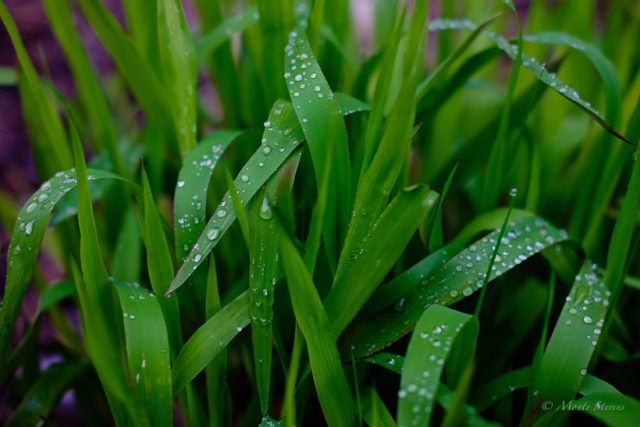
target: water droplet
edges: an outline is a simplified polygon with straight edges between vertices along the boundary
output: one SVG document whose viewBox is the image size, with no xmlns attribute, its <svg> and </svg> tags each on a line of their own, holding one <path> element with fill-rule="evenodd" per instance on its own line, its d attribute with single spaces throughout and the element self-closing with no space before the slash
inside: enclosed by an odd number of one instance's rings
<svg viewBox="0 0 640 427">
<path fill-rule="evenodd" d="M 298 74 L 294 77 L 295 81 L 300 82 L 302 79 L 302 75 L 300 74 Z"/>
<path fill-rule="evenodd" d="M 202 257 L 201 254 L 196 254 L 194 257 L 194 262 L 197 263 L 201 260 Z"/>
<path fill-rule="evenodd" d="M 261 218 L 265 220 L 269 220 L 273 218 L 273 213 L 266 197 L 264 197 L 262 203 L 259 214 Z"/>
<path fill-rule="evenodd" d="M 177 184 L 178 188 L 182 188 L 184 186 L 185 182 L 184 180 L 179 180 Z"/>
<path fill-rule="evenodd" d="M 583 321 L 587 324 L 591 324 L 593 320 L 592 319 L 590 316 L 584 316 Z"/>
<path fill-rule="evenodd" d="M 33 230 L 34 220 L 31 221 L 25 224 L 24 229 L 24 230 L 27 235 L 31 235 Z"/>
<path fill-rule="evenodd" d="M 217 216 L 221 218 L 225 217 L 227 215 L 227 211 L 223 209 L 221 209 L 217 211 Z"/>
<path fill-rule="evenodd" d="M 241 180 L 244 182 L 248 182 L 249 180 L 249 176 L 245 174 L 241 175 Z"/>
<path fill-rule="evenodd" d="M 27 206 L 26 211 L 27 213 L 31 213 L 37 206 L 37 204 L 35 203 L 31 203 Z"/>
<path fill-rule="evenodd" d="M 219 229 L 215 228 L 211 228 L 213 229 L 208 230 L 206 235 L 209 240 L 215 240 L 219 234 Z"/>
<path fill-rule="evenodd" d="M 406 302 L 405 298 L 400 298 L 394 305 L 394 309 L 396 312 L 400 312 L 404 309 Z"/>
<path fill-rule="evenodd" d="M 271 151 L 271 147 L 269 146 L 264 146 L 262 149 L 263 154 L 265 155 L 269 155 Z"/>
<path fill-rule="evenodd" d="M 511 189 L 509 194 L 511 198 L 512 197 L 516 197 L 518 192 L 518 189 L 514 187 L 514 188 Z"/>
</svg>

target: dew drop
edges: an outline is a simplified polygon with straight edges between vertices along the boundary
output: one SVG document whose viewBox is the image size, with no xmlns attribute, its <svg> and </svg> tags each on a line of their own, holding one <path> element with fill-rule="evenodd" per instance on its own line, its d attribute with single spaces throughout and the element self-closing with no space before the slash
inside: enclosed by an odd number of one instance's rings
<svg viewBox="0 0 640 427">
<path fill-rule="evenodd" d="M 217 216 L 221 218 L 225 217 L 227 215 L 227 211 L 223 209 L 217 211 Z"/>
<path fill-rule="evenodd" d="M 215 228 L 211 228 L 213 229 L 208 230 L 206 235 L 209 240 L 215 240 L 219 234 L 219 229 Z"/>
<path fill-rule="evenodd" d="M 591 324 L 593 320 L 592 319 L 590 316 L 584 316 L 583 320 L 585 324 Z"/>
</svg>

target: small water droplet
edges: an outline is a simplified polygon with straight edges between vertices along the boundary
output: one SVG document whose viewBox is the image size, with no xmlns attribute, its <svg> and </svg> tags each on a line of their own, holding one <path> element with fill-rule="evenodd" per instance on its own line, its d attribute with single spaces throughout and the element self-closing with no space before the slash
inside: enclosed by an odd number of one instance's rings
<svg viewBox="0 0 640 427">
<path fill-rule="evenodd" d="M 221 209 L 217 211 L 217 216 L 221 218 L 225 217 L 227 215 L 227 211 L 225 209 Z"/>
<path fill-rule="evenodd" d="M 584 316 L 583 320 L 585 324 L 591 324 L 593 320 L 592 319 L 590 316 Z"/>
<path fill-rule="evenodd" d="M 211 228 L 213 229 L 208 230 L 206 235 L 209 240 L 215 240 L 219 234 L 219 229 L 215 228 Z"/>
</svg>

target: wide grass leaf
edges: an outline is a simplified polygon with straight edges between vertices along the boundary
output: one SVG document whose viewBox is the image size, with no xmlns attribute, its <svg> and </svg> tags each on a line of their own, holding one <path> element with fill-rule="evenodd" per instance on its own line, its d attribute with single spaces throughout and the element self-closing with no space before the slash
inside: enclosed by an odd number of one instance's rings
<svg viewBox="0 0 640 427">
<path fill-rule="evenodd" d="M 344 342 L 351 350 L 344 352 L 345 356 L 351 352 L 357 357 L 367 355 L 385 347 L 411 331 L 425 309 L 434 304 L 450 305 L 471 295 L 482 287 L 489 264 L 500 230 L 496 230 L 472 244 L 443 265 L 434 273 L 421 278 L 418 274 L 412 275 L 415 282 L 414 289 L 403 296 L 404 301 L 397 301 L 398 305 L 387 309 L 371 321 L 362 322 L 346 332 Z M 568 234 L 536 216 L 508 224 L 501 245 L 501 250 L 492 269 L 489 281 L 493 280 L 548 247 L 552 247 L 568 239 Z"/>
<path fill-rule="evenodd" d="M 456 311 L 440 305 L 433 305 L 426 310 L 418 322 L 411 338 L 402 370 L 401 383 L 398 395 L 398 414 L 397 418 L 399 426 L 420 425 L 428 425 L 434 404 L 444 364 L 451 352 L 454 340 L 460 334 L 459 344 L 468 358 L 474 350 L 479 326 L 476 318 L 470 315 Z"/>
<path fill-rule="evenodd" d="M 133 381 L 135 390 L 142 399 L 147 410 L 153 426 L 171 425 L 172 415 L 172 392 L 169 345 L 165 321 L 157 298 L 154 294 L 139 286 L 123 282 L 113 281 L 118 293 L 123 313 L 129 371 Z"/>
<path fill-rule="evenodd" d="M 282 258 L 290 296 L 296 320 L 306 340 L 311 369 L 319 400 L 328 425 L 355 425 L 356 410 L 351 392 L 344 373 L 328 315 L 323 306 L 315 286 L 303 261 L 295 247 L 283 229 L 280 234 L 280 251 Z"/>
</svg>

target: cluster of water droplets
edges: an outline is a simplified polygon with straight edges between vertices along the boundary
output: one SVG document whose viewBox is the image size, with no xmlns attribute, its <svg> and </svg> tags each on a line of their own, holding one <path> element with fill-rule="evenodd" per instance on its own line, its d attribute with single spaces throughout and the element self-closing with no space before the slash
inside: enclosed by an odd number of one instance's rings
<svg viewBox="0 0 640 427">
<path fill-rule="evenodd" d="M 561 81 L 555 74 L 546 70 L 546 64 L 538 62 L 535 58 L 528 56 L 522 53 L 522 66 L 529 70 L 550 87 L 568 99 L 582 106 L 596 116 L 601 114 L 593 108 L 589 102 L 583 100 L 575 89 Z M 479 27 L 474 23 L 467 19 L 463 20 L 447 19 L 441 18 L 430 21 L 429 28 L 432 31 L 445 30 L 467 30 L 474 31 Z M 510 43 L 503 37 L 492 31 L 482 30 L 482 33 L 496 43 L 497 46 L 513 59 L 516 59 L 518 52 L 518 46 Z M 564 36 L 564 43 L 578 50 L 584 51 L 585 46 L 577 41 Z"/>
</svg>

